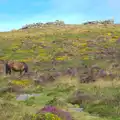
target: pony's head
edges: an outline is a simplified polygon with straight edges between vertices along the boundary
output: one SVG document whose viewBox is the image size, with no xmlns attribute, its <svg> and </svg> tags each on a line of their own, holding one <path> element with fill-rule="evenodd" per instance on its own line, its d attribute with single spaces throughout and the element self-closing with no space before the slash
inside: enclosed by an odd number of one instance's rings
<svg viewBox="0 0 120 120">
<path fill-rule="evenodd" d="M 20 62 L 23 64 L 25 73 L 29 72 L 28 71 L 28 65 L 24 62 Z"/>
</svg>

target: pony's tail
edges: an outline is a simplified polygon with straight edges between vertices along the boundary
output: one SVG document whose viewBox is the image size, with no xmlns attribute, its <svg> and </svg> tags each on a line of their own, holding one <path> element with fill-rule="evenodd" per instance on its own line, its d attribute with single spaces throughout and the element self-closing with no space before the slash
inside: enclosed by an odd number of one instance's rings
<svg viewBox="0 0 120 120">
<path fill-rule="evenodd" d="M 25 73 L 29 72 L 28 71 L 28 66 L 25 62 L 21 62 L 23 63 L 25 68 L 24 69 Z"/>
</svg>

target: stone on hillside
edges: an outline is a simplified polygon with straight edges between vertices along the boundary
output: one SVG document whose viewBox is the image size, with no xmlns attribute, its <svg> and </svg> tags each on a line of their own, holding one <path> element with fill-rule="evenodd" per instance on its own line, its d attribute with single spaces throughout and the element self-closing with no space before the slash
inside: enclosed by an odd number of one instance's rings
<svg viewBox="0 0 120 120">
<path fill-rule="evenodd" d="M 22 95 L 20 95 L 17 97 L 16 98 L 17 101 L 24 101 L 28 99 L 28 95 L 26 94 Z"/>
<path fill-rule="evenodd" d="M 19 101 L 23 101 L 27 100 L 31 97 L 41 96 L 39 95 L 41 94 L 36 94 L 32 93 L 34 94 L 21 94 L 16 97 L 16 100 Z"/>
<path fill-rule="evenodd" d="M 106 77 L 107 75 L 106 71 L 102 69 L 101 69 L 98 74 L 99 77 Z"/>
<path fill-rule="evenodd" d="M 71 108 L 69 109 L 73 110 L 77 112 L 82 112 L 83 110 L 83 108 Z"/>
<path fill-rule="evenodd" d="M 87 94 L 78 90 L 76 91 L 75 91 L 71 97 L 71 99 L 70 97 L 68 101 L 73 104 L 79 104 L 79 105 L 83 103 L 81 102 L 85 102 L 89 101 L 94 100 L 94 96 Z"/>
<path fill-rule="evenodd" d="M 63 74 L 60 72 L 55 72 L 57 73 L 53 73 L 53 77 L 55 78 L 58 77 L 59 77 Z"/>
</svg>

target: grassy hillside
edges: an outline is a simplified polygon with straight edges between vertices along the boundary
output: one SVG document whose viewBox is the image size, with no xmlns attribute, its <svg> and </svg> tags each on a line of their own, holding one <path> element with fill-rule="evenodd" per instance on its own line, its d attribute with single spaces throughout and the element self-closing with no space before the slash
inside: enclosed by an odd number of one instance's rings
<svg viewBox="0 0 120 120">
<path fill-rule="evenodd" d="M 65 70 L 69 67 L 77 67 L 81 68 L 79 75 L 81 74 L 81 71 L 84 71 L 83 63 L 89 67 L 96 64 L 103 70 L 110 71 L 116 76 L 111 81 L 111 77 L 99 78 L 98 77 L 94 83 L 80 83 L 78 77 L 71 79 L 70 76 L 61 76 L 54 81 L 45 85 L 35 85 L 33 79 L 28 79 L 26 84 L 23 83 L 25 78 L 18 82 L 17 78 L 9 76 L 4 78 L 1 74 L 0 84 L 1 88 L 9 86 L 8 82 L 13 81 L 12 85 L 17 86 L 17 90 L 22 85 L 25 93 L 40 93 L 41 96 L 30 99 L 24 102 L 18 102 L 15 97 L 17 93 L 12 92 L 0 93 L 0 115 L 3 120 L 22 120 L 25 113 L 32 114 L 37 110 L 43 107 L 47 104 L 50 103 L 61 108 L 61 109 L 65 109 L 71 113 L 75 120 L 119 120 L 120 116 L 120 109 L 119 111 L 120 104 L 119 100 L 120 100 L 119 68 L 112 69 L 111 66 L 113 63 L 119 64 L 119 45 L 118 41 L 120 37 L 120 27 L 117 25 L 100 26 L 96 25 L 70 25 L 59 27 L 51 25 L 41 28 L 28 29 L 24 30 L 20 30 L 8 32 L 0 32 L 0 59 L 3 60 L 9 59 L 21 61 L 25 61 L 29 66 L 31 71 L 37 70 L 41 73 L 52 73 L 53 71 L 48 71 L 53 68 L 55 68 L 54 72 L 60 72 Z M 79 105 L 75 105 L 70 102 L 72 93 L 77 90 L 83 91 L 91 96 L 94 95 L 95 99 L 92 101 L 86 102 L 86 100 L 81 100 L 80 105 L 83 104 L 85 108 L 83 112 L 76 112 L 71 110 L 70 107 L 77 108 Z"/>
<path fill-rule="evenodd" d="M 62 60 L 66 61 L 70 61 L 78 59 L 81 60 L 86 59 L 84 58 L 89 56 L 87 52 L 91 53 L 90 56 L 95 52 L 99 51 L 99 48 L 104 45 L 108 44 L 109 40 L 104 42 L 99 40 L 104 38 L 105 37 L 109 37 L 111 41 L 115 42 L 114 41 L 119 38 L 119 34 L 120 30 L 119 27 L 108 26 L 107 28 L 94 26 L 89 26 L 75 25 L 77 26 L 58 27 L 48 26 L 48 27 L 32 29 L 17 31 L 10 32 L 6 33 L 0 33 L 0 47 L 2 51 L 1 52 L 1 59 L 8 59 L 23 60 L 30 61 L 30 62 L 34 60 L 44 62 L 50 62 L 52 58 L 53 59 L 56 59 L 60 61 Z M 94 42 L 95 46 L 91 48 L 91 43 L 92 45 Z"/>
</svg>

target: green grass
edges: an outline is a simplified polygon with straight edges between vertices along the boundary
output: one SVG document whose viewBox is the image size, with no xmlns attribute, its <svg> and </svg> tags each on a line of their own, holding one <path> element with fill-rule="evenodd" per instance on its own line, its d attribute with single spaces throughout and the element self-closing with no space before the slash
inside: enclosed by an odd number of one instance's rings
<svg viewBox="0 0 120 120">
<path fill-rule="evenodd" d="M 50 104 L 57 106 L 61 108 L 66 109 L 71 112 L 72 115 L 78 120 L 82 119 L 83 120 L 88 120 L 88 118 L 92 120 L 92 119 L 99 120 L 113 120 L 113 117 L 115 120 L 119 120 L 119 113 L 117 112 L 120 112 L 118 108 L 119 108 L 119 98 L 120 90 L 119 92 L 120 86 L 116 87 L 112 85 L 107 85 L 109 86 L 104 87 L 100 84 L 96 82 L 95 84 L 90 84 L 92 85 L 86 84 L 79 84 L 79 86 L 72 80 L 63 78 L 61 81 L 56 81 L 56 82 L 52 84 L 42 88 L 42 91 L 40 88 L 33 86 L 26 90 L 31 90 L 29 93 L 33 93 L 33 91 L 41 94 L 40 96 L 33 98 L 30 99 L 24 102 L 17 102 L 14 93 L 8 93 L 1 95 L 0 99 L 1 105 L 0 107 L 2 111 L 0 114 L 4 120 L 6 118 L 9 116 L 9 119 L 12 120 L 12 119 L 17 120 L 15 119 L 21 120 L 20 117 L 20 116 L 24 116 L 24 113 L 33 113 L 38 109 L 39 109 L 45 105 Z M 72 111 L 68 108 L 73 107 L 77 107 L 67 102 L 68 97 L 76 90 L 76 88 L 88 92 L 86 93 L 97 95 L 97 97 L 100 97 L 102 94 L 102 98 L 101 100 L 97 102 L 97 100 L 92 102 L 88 104 L 84 104 L 85 108 L 84 112 L 80 113 L 73 111 Z M 97 115 L 98 113 L 99 117 L 94 117 L 95 113 Z M 65 83 L 69 83 L 69 82 L 73 84 L 67 84 L 67 88 Z M 104 80 L 104 83 L 102 84 L 107 84 Z M 34 88 L 34 90 L 33 90 L 30 89 Z M 61 82 L 64 81 L 66 82 Z M 101 86 L 102 88 L 99 87 Z"/>
</svg>

